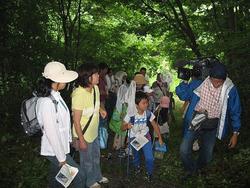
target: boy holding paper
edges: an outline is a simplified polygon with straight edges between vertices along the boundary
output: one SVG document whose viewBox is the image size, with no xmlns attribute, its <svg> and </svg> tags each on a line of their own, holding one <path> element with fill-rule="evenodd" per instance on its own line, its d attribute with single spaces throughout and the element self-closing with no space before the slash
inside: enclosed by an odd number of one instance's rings
<svg viewBox="0 0 250 188">
<path fill-rule="evenodd" d="M 159 128 L 157 124 L 154 119 L 155 119 L 155 117 L 152 112 L 148 111 L 147 112 L 148 104 L 148 100 L 147 96 L 144 92 L 140 91 L 138 91 L 135 95 L 135 105 L 137 110 L 136 111 L 135 115 L 131 117 L 127 114 L 124 119 L 124 122 L 122 126 L 122 130 L 129 130 L 128 132 L 128 136 L 133 147 L 132 148 L 133 153 L 134 157 L 133 163 L 135 167 L 136 171 L 136 174 L 140 173 L 141 170 L 140 165 L 140 161 L 139 150 L 142 149 L 143 151 L 146 165 L 147 175 L 147 179 L 150 183 L 152 181 L 152 177 L 154 161 L 152 148 L 152 144 L 151 137 L 149 133 L 149 127 L 146 125 L 150 122 L 159 138 L 159 142 L 162 146 L 163 143 Z M 141 141 L 140 146 L 139 148 L 135 149 L 133 143 L 133 142 L 137 143 L 139 141 L 137 140 Z"/>
</svg>

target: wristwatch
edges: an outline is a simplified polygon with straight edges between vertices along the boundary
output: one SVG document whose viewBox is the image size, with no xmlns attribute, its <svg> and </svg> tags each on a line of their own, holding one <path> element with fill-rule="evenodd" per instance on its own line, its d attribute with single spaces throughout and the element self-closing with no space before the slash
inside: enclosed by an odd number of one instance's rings
<svg viewBox="0 0 250 188">
<path fill-rule="evenodd" d="M 241 133 L 240 132 L 234 131 L 233 134 L 236 134 L 237 136 Z"/>
</svg>

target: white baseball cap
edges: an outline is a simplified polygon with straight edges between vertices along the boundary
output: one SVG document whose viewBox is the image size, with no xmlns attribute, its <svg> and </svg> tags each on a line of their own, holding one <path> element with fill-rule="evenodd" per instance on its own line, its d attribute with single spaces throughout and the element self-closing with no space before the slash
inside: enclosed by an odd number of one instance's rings
<svg viewBox="0 0 250 188">
<path fill-rule="evenodd" d="M 45 66 L 44 71 L 42 74 L 43 76 L 44 77 L 58 83 L 66 83 L 70 82 L 74 80 L 78 77 L 78 73 L 74 71 L 68 70 L 67 71 L 65 67 L 62 63 L 54 61 L 52 62 L 50 62 Z"/>
</svg>

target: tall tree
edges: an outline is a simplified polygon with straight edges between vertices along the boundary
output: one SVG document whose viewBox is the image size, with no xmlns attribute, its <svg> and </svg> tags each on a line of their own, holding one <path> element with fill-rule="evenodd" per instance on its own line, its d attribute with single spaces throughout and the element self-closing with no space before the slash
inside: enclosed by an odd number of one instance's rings
<svg viewBox="0 0 250 188">
<path fill-rule="evenodd" d="M 79 24 L 81 17 L 80 19 L 81 13 L 80 15 L 82 1 L 80 0 L 76 1 L 70 0 L 57 0 L 58 8 L 58 12 L 61 19 L 63 32 L 64 36 L 64 61 L 67 66 L 68 62 L 68 61 L 71 54 L 70 51 L 72 49 L 73 35 L 76 28 L 77 19 Z M 78 25 L 78 31 L 80 28 L 78 23 Z M 79 36 L 79 31 L 78 34 Z"/>
</svg>

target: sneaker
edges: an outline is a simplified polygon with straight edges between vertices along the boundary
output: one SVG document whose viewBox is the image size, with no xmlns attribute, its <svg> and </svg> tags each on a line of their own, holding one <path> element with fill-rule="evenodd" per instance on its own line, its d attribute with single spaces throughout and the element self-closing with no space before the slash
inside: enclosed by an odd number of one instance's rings
<svg viewBox="0 0 250 188">
<path fill-rule="evenodd" d="M 101 188 L 101 185 L 97 182 L 96 182 L 89 187 L 90 188 Z"/>
<path fill-rule="evenodd" d="M 112 153 L 108 153 L 107 158 L 109 161 L 112 157 Z"/>
<path fill-rule="evenodd" d="M 152 181 L 152 175 L 147 174 L 146 179 L 150 184 Z"/>
<path fill-rule="evenodd" d="M 118 153 L 118 158 L 126 158 L 126 154 L 125 151 L 122 151 Z"/>
<path fill-rule="evenodd" d="M 104 183 L 105 184 L 109 182 L 108 178 L 107 178 L 103 176 L 101 180 L 100 179 L 99 183 Z"/>
<path fill-rule="evenodd" d="M 192 150 L 194 151 L 198 151 L 200 149 L 199 145 L 198 140 L 195 140 L 193 144 Z"/>
<path fill-rule="evenodd" d="M 125 151 L 127 156 L 128 154 L 129 153 L 129 156 L 133 156 L 132 148 L 128 149 L 130 148 L 126 148 Z M 129 152 L 128 152 L 128 151 L 129 151 Z"/>
<path fill-rule="evenodd" d="M 135 168 L 135 175 L 137 175 L 141 173 L 141 168 L 140 167 L 141 166 Z"/>
</svg>

